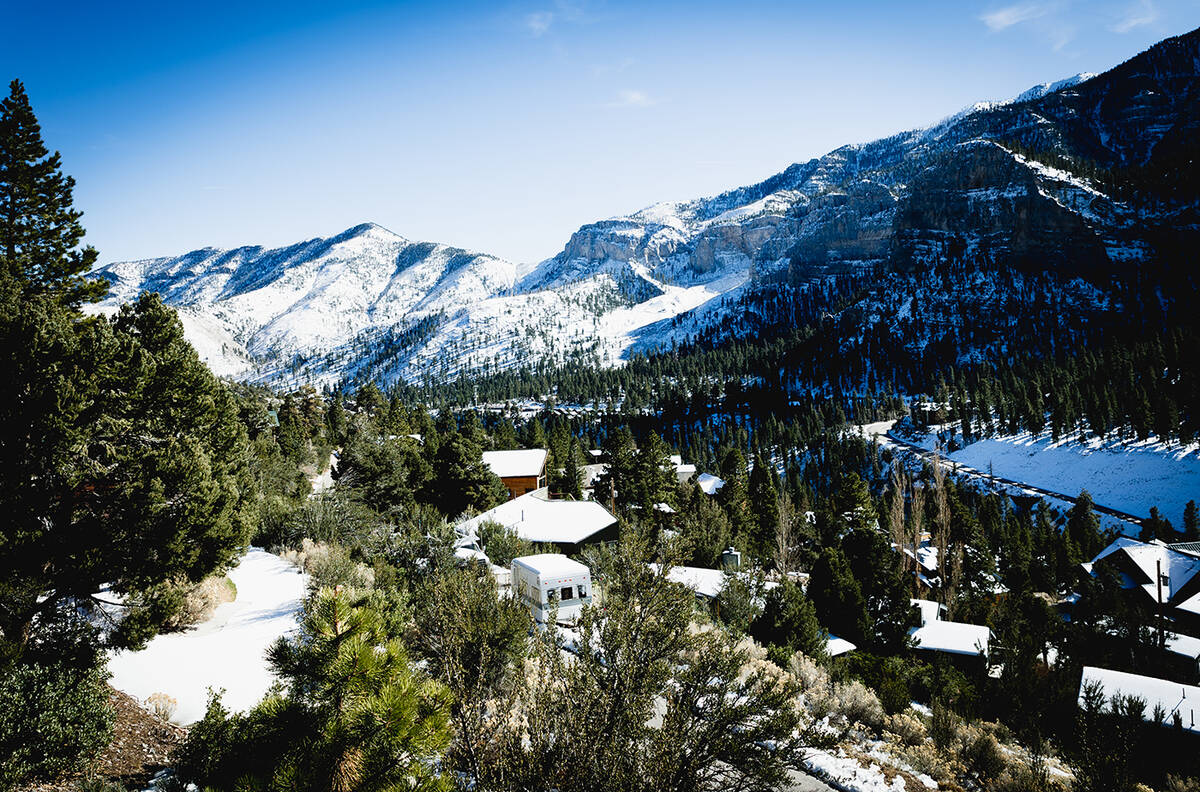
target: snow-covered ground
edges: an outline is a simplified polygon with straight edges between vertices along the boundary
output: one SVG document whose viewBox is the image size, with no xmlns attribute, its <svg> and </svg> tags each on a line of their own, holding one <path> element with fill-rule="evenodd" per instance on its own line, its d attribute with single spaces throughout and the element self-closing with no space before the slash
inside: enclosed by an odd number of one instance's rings
<svg viewBox="0 0 1200 792">
<path fill-rule="evenodd" d="M 326 467 L 323 471 L 311 477 L 312 493 L 314 497 L 324 492 L 333 488 L 334 484 L 332 473 L 338 461 L 338 453 L 335 449 L 331 454 Z"/>
<path fill-rule="evenodd" d="M 858 757 L 848 756 L 842 748 L 834 751 L 813 750 L 805 761 L 805 766 L 815 775 L 828 781 L 840 789 L 853 790 L 857 792 L 905 792 L 906 784 L 903 776 L 895 775 L 890 782 L 881 767 L 876 764 L 863 764 Z M 936 784 L 927 784 L 936 790 Z"/>
<path fill-rule="evenodd" d="M 229 575 L 237 587 L 237 600 L 218 606 L 211 619 L 186 632 L 158 635 L 143 650 L 114 652 L 109 661 L 112 686 L 144 702 L 153 693 L 164 693 L 178 702 L 172 720 L 185 725 L 204 717 L 209 688 L 224 689 L 223 704 L 233 711 L 244 711 L 258 702 L 275 679 L 264 657 L 268 648 L 278 637 L 295 631 L 308 577 L 284 560 L 259 548 L 251 548 Z"/>
<path fill-rule="evenodd" d="M 1048 431 L 1036 438 L 1027 433 L 983 439 L 947 455 L 949 459 L 983 472 L 993 471 L 995 475 L 1068 495 L 1076 495 L 1085 488 L 1099 504 L 1140 516 L 1149 514 L 1150 507 L 1156 507 L 1178 529 L 1182 527 L 1182 514 L 1188 500 L 1200 500 L 1200 447 L 1195 445 L 1164 444 L 1153 439 L 1123 443 L 1093 439 L 1082 444 L 1077 441 L 1052 442 Z M 931 434 L 921 438 L 910 438 L 913 442 L 932 449 L 935 441 Z"/>
</svg>

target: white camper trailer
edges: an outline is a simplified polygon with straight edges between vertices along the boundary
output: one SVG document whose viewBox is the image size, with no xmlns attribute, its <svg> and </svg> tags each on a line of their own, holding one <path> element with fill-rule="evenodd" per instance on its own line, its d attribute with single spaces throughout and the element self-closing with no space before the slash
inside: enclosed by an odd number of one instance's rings
<svg viewBox="0 0 1200 792">
<path fill-rule="evenodd" d="M 592 586 L 588 567 L 561 554 L 540 554 L 513 559 L 511 565 L 511 585 L 515 596 L 529 608 L 536 621 L 545 623 L 549 618 L 552 610 L 557 605 L 557 622 L 572 622 L 578 617 L 582 607 L 592 601 Z"/>
</svg>

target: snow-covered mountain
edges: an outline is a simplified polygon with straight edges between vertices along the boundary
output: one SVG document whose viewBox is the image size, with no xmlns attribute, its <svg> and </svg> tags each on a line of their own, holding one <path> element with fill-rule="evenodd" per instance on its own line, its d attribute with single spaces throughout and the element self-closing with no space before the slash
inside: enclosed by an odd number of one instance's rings
<svg viewBox="0 0 1200 792">
<path fill-rule="evenodd" d="M 1105 176 L 1117 171 L 1157 175 L 1187 155 L 1200 131 L 1200 30 L 1159 44 L 1103 75 L 1083 75 L 1034 87 L 1008 102 L 983 102 L 933 125 L 869 143 L 844 146 L 821 157 L 791 166 L 764 181 L 704 199 L 655 206 L 580 227 L 558 255 L 530 268 L 436 244 L 413 243 L 372 224 L 280 249 L 199 250 L 176 258 L 109 264 L 98 271 L 114 285 L 102 309 L 110 309 L 144 289 L 157 290 L 179 310 L 192 341 L 218 372 L 280 384 L 364 379 L 417 381 L 499 370 L 523 363 L 580 359 L 613 365 L 629 354 L 706 335 L 737 334 L 746 296 L 785 282 L 791 289 L 870 271 L 915 271 L 952 260 L 1035 271 L 1050 269 L 1097 284 L 1135 268 L 1155 254 L 1154 228 L 1198 226 L 1194 183 L 1163 196 L 1150 209 L 1113 193 Z"/>
<path fill-rule="evenodd" d="M 376 224 L 366 223 L 329 238 L 318 238 L 284 248 L 241 247 L 233 250 L 203 249 L 178 257 L 114 263 L 99 271 L 113 286 L 101 308 L 110 308 L 133 299 L 142 290 L 158 291 L 179 312 L 190 340 L 217 373 L 240 377 L 275 379 L 298 359 L 330 353 L 352 343 L 390 334 L 422 317 L 435 317 L 511 289 L 517 277 L 516 265 L 498 258 L 437 244 L 412 242 Z"/>
</svg>

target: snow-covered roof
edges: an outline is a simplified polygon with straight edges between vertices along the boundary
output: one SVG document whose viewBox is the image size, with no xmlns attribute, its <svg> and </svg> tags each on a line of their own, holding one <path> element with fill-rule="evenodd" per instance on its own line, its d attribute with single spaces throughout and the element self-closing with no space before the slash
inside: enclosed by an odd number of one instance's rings
<svg viewBox="0 0 1200 792">
<path fill-rule="evenodd" d="M 1101 560 L 1119 553 L 1129 560 L 1139 575 L 1139 580 L 1123 573 L 1122 582 L 1126 588 L 1140 588 L 1151 600 L 1158 601 L 1158 576 L 1160 569 L 1163 576 L 1161 593 L 1162 601 L 1189 612 L 1200 613 L 1200 592 L 1193 593 L 1190 597 L 1173 602 L 1200 571 L 1200 557 L 1175 550 L 1160 541 L 1142 542 L 1122 535 L 1099 553 L 1085 569 L 1093 573 L 1095 564 Z"/>
<path fill-rule="evenodd" d="M 730 574 L 720 569 L 705 568 L 685 566 L 673 566 L 668 572 L 667 578 L 686 587 L 695 593 L 711 599 L 717 597 L 728 581 Z M 769 591 L 780 585 L 775 581 L 766 581 L 762 587 L 762 591 Z M 656 563 L 650 563 L 649 567 L 657 573 L 661 567 Z M 749 576 L 745 573 L 734 573 L 744 581 L 749 580 Z"/>
<path fill-rule="evenodd" d="M 545 553 L 515 558 L 512 563 L 523 567 L 535 573 L 539 579 L 548 578 L 563 578 L 590 574 L 589 567 L 562 554 L 552 553 Z"/>
<path fill-rule="evenodd" d="M 968 655 L 988 654 L 991 634 L 988 627 L 981 625 L 935 620 L 921 627 L 910 630 L 909 634 L 916 643 L 916 648 L 953 654 Z"/>
<path fill-rule="evenodd" d="M 1166 641 L 1166 650 L 1171 653 L 1194 659 L 1200 659 L 1200 638 L 1185 635 L 1175 634 L 1170 634 Z"/>
<path fill-rule="evenodd" d="M 482 551 L 467 547 L 458 547 L 455 551 L 455 557 L 460 560 L 467 561 L 476 561 L 491 566 L 490 558 Z"/>
<path fill-rule="evenodd" d="M 713 475 L 706 473 L 701 473 L 697 479 L 697 483 L 700 487 L 702 491 L 709 495 L 714 495 L 724 486 L 725 481 Z"/>
<path fill-rule="evenodd" d="M 828 636 L 826 649 L 827 653 L 830 657 L 834 657 L 856 650 L 857 646 L 849 641 L 831 634 Z"/>
<path fill-rule="evenodd" d="M 535 476 L 540 476 L 544 470 L 548 453 L 546 449 L 526 449 L 522 450 L 488 451 L 482 454 L 483 462 L 489 466 L 496 475 L 502 478 Z"/>
<path fill-rule="evenodd" d="M 685 586 L 697 594 L 710 598 L 716 598 L 724 586 L 727 575 L 723 570 L 685 566 L 677 566 L 670 569 L 667 576 L 669 580 Z M 657 573 L 659 569 L 659 565 L 651 563 L 650 567 Z"/>
<path fill-rule="evenodd" d="M 477 532 L 480 525 L 486 522 L 494 522 L 515 531 L 519 537 L 528 541 L 564 544 L 577 544 L 616 523 L 617 519 L 599 503 L 592 501 L 580 501 L 546 500 L 535 492 L 519 496 L 458 525 L 459 532 Z"/>
<path fill-rule="evenodd" d="M 923 626 L 934 621 L 940 620 L 945 609 L 943 605 L 933 600 L 917 599 L 910 599 L 910 603 L 917 608 L 920 614 L 921 624 Z"/>
<path fill-rule="evenodd" d="M 911 558 L 915 558 L 921 567 L 929 572 L 936 572 L 938 568 L 938 552 L 937 547 L 929 543 L 922 543 L 918 548 L 915 555 L 911 547 L 906 546 L 901 550 L 905 555 Z"/>
<path fill-rule="evenodd" d="M 1194 733 L 1200 733 L 1196 720 L 1196 709 L 1200 702 L 1200 687 L 1182 684 L 1163 679 L 1089 666 L 1084 666 L 1080 686 L 1080 701 L 1082 702 L 1084 687 L 1090 683 L 1099 683 L 1107 700 L 1116 695 L 1134 696 L 1146 702 L 1145 715 L 1153 713 L 1157 705 L 1162 707 L 1166 714 L 1165 725 L 1172 725 L 1174 713 L 1179 713 L 1183 728 Z"/>
</svg>

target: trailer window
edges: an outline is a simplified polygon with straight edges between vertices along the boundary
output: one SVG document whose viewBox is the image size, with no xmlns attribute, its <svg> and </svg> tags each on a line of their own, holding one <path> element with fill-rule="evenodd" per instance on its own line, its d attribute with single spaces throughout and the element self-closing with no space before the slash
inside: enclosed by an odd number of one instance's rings
<svg viewBox="0 0 1200 792">
<path fill-rule="evenodd" d="M 583 585 L 577 586 L 576 594 L 578 598 L 582 599 L 586 597 L 586 593 L 585 589 Z"/>
<path fill-rule="evenodd" d="M 563 587 L 561 591 L 561 600 L 568 600 L 572 599 L 572 587 Z"/>
</svg>

